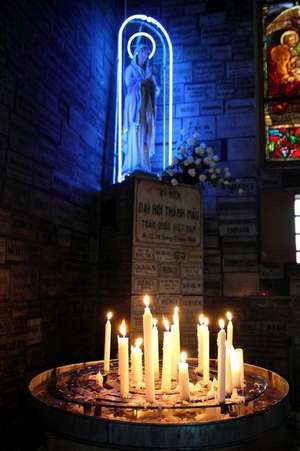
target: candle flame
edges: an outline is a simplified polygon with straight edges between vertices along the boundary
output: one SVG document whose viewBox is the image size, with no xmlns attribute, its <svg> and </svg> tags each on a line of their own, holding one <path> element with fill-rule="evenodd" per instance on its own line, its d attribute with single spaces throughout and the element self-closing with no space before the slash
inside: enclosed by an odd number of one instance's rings
<svg viewBox="0 0 300 451">
<path fill-rule="evenodd" d="M 179 307 L 177 306 L 175 306 L 174 309 L 174 315 L 178 315 L 179 311 Z"/>
<path fill-rule="evenodd" d="M 223 319 L 220 319 L 219 322 L 219 327 L 222 329 L 224 329 L 225 323 Z"/>
<path fill-rule="evenodd" d="M 152 323 L 154 327 L 157 326 L 157 319 L 155 318 L 153 318 Z"/>
<path fill-rule="evenodd" d="M 142 345 L 143 341 L 144 340 L 140 337 L 136 339 L 135 342 L 135 346 L 138 348 Z"/>
<path fill-rule="evenodd" d="M 181 363 L 185 363 L 187 358 L 187 353 L 185 352 L 181 352 L 180 357 L 180 359 Z"/>
<path fill-rule="evenodd" d="M 169 322 L 164 316 L 163 318 L 163 323 L 166 330 L 169 331 Z"/>
<path fill-rule="evenodd" d="M 199 323 L 202 325 L 204 321 L 204 315 L 202 312 L 199 316 Z"/>
<path fill-rule="evenodd" d="M 229 322 L 230 321 L 232 320 L 232 316 L 231 312 L 228 311 L 226 314 L 226 316 Z"/>
<path fill-rule="evenodd" d="M 147 295 L 145 295 L 143 299 L 143 300 L 145 307 L 149 307 L 150 303 L 150 297 Z"/>
<path fill-rule="evenodd" d="M 209 322 L 209 320 L 206 316 L 204 319 L 204 325 L 207 326 L 208 326 Z"/>
<path fill-rule="evenodd" d="M 112 317 L 112 315 L 113 317 L 112 312 L 108 312 L 107 315 L 107 320 L 111 320 Z"/>
<path fill-rule="evenodd" d="M 126 335 L 126 324 L 124 318 L 123 320 L 120 327 L 120 332 L 123 337 L 127 336 Z"/>
</svg>

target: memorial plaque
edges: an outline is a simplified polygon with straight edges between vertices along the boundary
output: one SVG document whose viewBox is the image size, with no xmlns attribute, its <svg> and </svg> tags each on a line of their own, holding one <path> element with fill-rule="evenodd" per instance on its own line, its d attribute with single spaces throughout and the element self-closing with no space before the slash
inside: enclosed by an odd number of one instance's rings
<svg viewBox="0 0 300 451">
<path fill-rule="evenodd" d="M 255 215 L 246 214 L 244 215 L 234 215 L 226 217 L 220 218 L 219 225 L 219 232 L 222 237 L 225 236 L 251 236 L 257 234 L 257 220 Z"/>
<path fill-rule="evenodd" d="M 181 276 L 185 278 L 197 278 L 202 277 L 203 267 L 203 262 L 198 260 L 196 264 L 195 262 L 191 264 L 183 263 L 181 265 Z"/>
<path fill-rule="evenodd" d="M 279 263 L 262 263 L 260 267 L 261 269 L 261 278 L 264 279 L 282 279 L 285 277 L 284 270 L 284 265 Z"/>
<path fill-rule="evenodd" d="M 27 343 L 26 341 L 27 346 L 33 345 L 41 342 L 42 340 L 42 322 L 41 318 L 35 318 L 27 320 Z"/>
<path fill-rule="evenodd" d="M 220 273 L 221 269 L 221 255 L 219 250 L 206 250 L 204 256 L 204 269 L 205 273 Z"/>
<path fill-rule="evenodd" d="M 268 171 L 264 169 L 261 173 L 261 187 L 262 189 L 266 189 L 281 188 L 282 186 L 282 172 L 277 170 Z"/>
<path fill-rule="evenodd" d="M 202 82 L 206 83 L 205 82 L 218 80 L 224 78 L 224 66 L 223 62 L 209 62 L 205 63 L 201 62 L 196 62 L 193 66 L 193 81 L 197 83 Z"/>
<path fill-rule="evenodd" d="M 159 248 L 155 247 L 154 250 L 154 259 L 157 261 L 173 261 L 174 259 L 174 249 L 170 248 L 167 247 L 166 249 L 165 247 Z"/>
<path fill-rule="evenodd" d="M 202 249 L 190 249 L 188 253 L 188 260 L 189 262 L 200 263 L 202 266 L 203 258 L 203 253 Z"/>
<path fill-rule="evenodd" d="M 227 22 L 227 17 L 225 12 L 221 11 L 221 12 L 212 13 L 199 16 L 199 24 L 201 27 L 204 26 L 209 26 L 213 27 L 216 26 L 223 25 Z"/>
<path fill-rule="evenodd" d="M 256 147 L 255 138 L 244 137 L 246 138 L 238 138 L 228 139 L 227 144 L 227 151 L 229 160 L 246 159 L 251 159 L 255 157 L 256 153 Z"/>
<path fill-rule="evenodd" d="M 231 80 L 217 80 L 216 85 L 216 99 L 248 98 L 254 96 L 254 92 L 253 81 L 250 79 L 243 79 L 242 80 L 236 79 Z M 243 84 L 243 80 L 246 81 Z"/>
<path fill-rule="evenodd" d="M 249 253 L 257 253 L 257 245 L 258 245 L 256 237 L 224 237 L 222 240 L 222 244 L 223 252 L 226 253 L 231 254 L 235 253 L 239 254 L 244 252 Z"/>
<path fill-rule="evenodd" d="M 0 264 L 1 264 L 5 263 L 6 257 L 6 238 L 0 238 Z"/>
<path fill-rule="evenodd" d="M 280 321 L 262 321 L 262 336 L 280 337 L 284 337 L 288 336 L 288 329 L 287 325 L 284 320 Z"/>
<path fill-rule="evenodd" d="M 178 277 L 179 275 L 179 266 L 178 264 L 166 263 L 160 263 L 159 266 L 159 275 L 163 277 Z"/>
<path fill-rule="evenodd" d="M 201 118 L 197 118 L 193 117 L 189 118 L 184 118 L 183 121 L 183 128 L 187 130 L 191 127 L 193 130 L 193 128 L 197 128 L 197 130 L 203 140 L 212 140 L 216 138 L 216 118 L 213 116 L 201 116 Z"/>
<path fill-rule="evenodd" d="M 202 294 L 203 290 L 203 284 L 202 277 L 200 278 L 199 276 L 199 279 L 182 279 L 182 294 Z"/>
<path fill-rule="evenodd" d="M 239 114 L 254 113 L 256 107 L 254 98 L 251 98 L 247 99 L 235 99 L 227 100 L 225 103 L 225 112 L 229 114 Z"/>
<path fill-rule="evenodd" d="M 221 296 L 222 294 L 222 278 L 221 274 L 216 273 L 210 274 L 212 273 L 206 273 L 204 279 L 204 294 L 207 296 Z"/>
<path fill-rule="evenodd" d="M 240 320 L 242 321 L 238 321 L 236 325 L 238 334 L 240 336 L 260 336 L 261 334 L 261 325 L 260 321 L 250 321 Z"/>
<path fill-rule="evenodd" d="M 259 277 L 258 273 L 224 273 L 224 296 L 244 296 L 257 295 L 259 292 Z"/>
<path fill-rule="evenodd" d="M 248 136 L 255 136 L 255 113 L 249 113 L 247 114 L 238 115 L 236 114 L 230 114 L 217 116 L 217 134 L 218 138 L 228 138 Z"/>
<path fill-rule="evenodd" d="M 191 84 L 185 85 L 184 90 L 185 88 L 184 94 L 186 103 L 187 102 L 200 102 L 207 101 L 210 99 L 214 100 L 215 96 L 215 84 L 213 83 L 204 83 L 198 84 L 200 83 L 196 84 Z"/>
<path fill-rule="evenodd" d="M 198 190 L 190 189 L 181 186 L 179 190 L 168 185 L 163 185 L 159 183 L 150 182 L 146 181 L 139 181 L 136 185 L 136 196 L 135 213 L 134 236 L 135 244 L 144 243 L 185 246 L 199 246 L 201 233 L 200 226 L 201 211 L 200 194 Z"/>
<path fill-rule="evenodd" d="M 153 260 L 153 249 L 148 247 L 145 247 L 137 246 L 133 248 L 133 258 L 139 260 Z"/>
<path fill-rule="evenodd" d="M 207 235 L 205 236 L 204 237 L 204 248 L 207 249 L 214 249 L 219 248 L 219 238 L 220 237 L 211 235 Z"/>
<path fill-rule="evenodd" d="M 177 118 L 193 116 L 198 116 L 199 114 L 199 107 L 198 103 L 185 103 L 181 104 L 177 104 L 176 107 L 176 116 Z"/>
<path fill-rule="evenodd" d="M 133 276 L 132 290 L 134 294 L 140 293 L 155 294 L 158 292 L 158 282 L 157 278 L 146 278 L 142 277 L 140 278 L 135 276 L 134 278 Z"/>
<path fill-rule="evenodd" d="M 52 199 L 52 214 L 53 222 L 58 225 L 68 226 L 70 227 L 72 226 L 73 218 L 73 208 L 71 204 L 71 203 L 64 201 L 65 200 L 54 198 L 56 199 Z"/>
<path fill-rule="evenodd" d="M 26 245 L 23 241 L 7 239 L 7 260 L 10 261 L 21 262 L 25 260 L 26 254 Z"/>
<path fill-rule="evenodd" d="M 193 71 L 192 70 L 192 63 L 190 62 L 183 62 L 185 63 L 180 62 L 182 63 L 175 63 L 174 66 L 173 70 L 174 76 L 174 84 L 184 83 L 188 83 L 192 82 Z"/>
<path fill-rule="evenodd" d="M 201 102 L 199 108 L 199 114 L 202 115 L 210 115 L 223 114 L 223 102 L 219 100 L 211 100 L 213 101 L 209 101 Z"/>
<path fill-rule="evenodd" d="M 239 79 L 245 77 L 253 77 L 254 75 L 254 66 L 253 61 L 249 60 L 250 61 L 230 61 L 226 63 L 226 78 L 231 79 L 237 78 Z"/>
<path fill-rule="evenodd" d="M 196 60 L 201 61 L 206 60 L 210 58 L 210 49 L 211 48 L 198 45 L 195 45 L 191 46 L 184 46 L 183 55 L 184 62 L 185 61 L 191 61 Z"/>
<path fill-rule="evenodd" d="M 32 300 L 37 299 L 38 295 L 38 272 L 36 268 L 30 268 L 26 266 L 13 266 L 11 269 L 11 299 L 18 301 Z"/>
<path fill-rule="evenodd" d="M 220 24 L 222 25 L 217 25 L 213 26 L 209 25 L 206 25 L 202 27 L 201 36 L 201 41 L 203 45 L 216 45 L 218 44 L 223 45 L 229 41 L 229 37 L 230 35 L 229 31 L 228 26 Z"/>
<path fill-rule="evenodd" d="M 219 216 L 220 214 L 220 219 L 226 218 L 226 217 L 234 215 L 235 218 L 239 214 L 243 215 L 246 214 L 250 214 L 256 212 L 257 206 L 257 202 L 255 197 L 237 197 L 235 198 L 219 198 L 217 202 L 217 209 Z"/>
<path fill-rule="evenodd" d="M 158 270 L 157 263 L 153 262 L 134 261 L 133 264 L 133 274 L 136 276 L 155 276 L 155 278 L 158 274 Z"/>
<path fill-rule="evenodd" d="M 180 293 L 181 289 L 181 280 L 178 278 L 159 278 L 159 293 L 161 294 Z"/>
<path fill-rule="evenodd" d="M 244 253 L 240 254 L 223 254 L 223 272 L 258 272 L 258 267 L 257 254 L 251 254 Z"/>
<path fill-rule="evenodd" d="M 231 60 L 232 58 L 232 46 L 230 45 L 219 45 L 217 46 L 213 46 L 211 49 L 211 56 L 212 60 Z"/>
</svg>

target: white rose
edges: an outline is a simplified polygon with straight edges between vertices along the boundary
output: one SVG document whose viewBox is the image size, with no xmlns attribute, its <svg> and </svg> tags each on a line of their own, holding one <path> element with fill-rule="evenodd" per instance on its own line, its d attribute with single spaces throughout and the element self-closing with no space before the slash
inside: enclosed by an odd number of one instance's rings
<svg viewBox="0 0 300 451">
<path fill-rule="evenodd" d="M 225 171 L 225 176 L 226 178 L 230 178 L 231 176 L 231 172 L 229 171 Z"/>
<path fill-rule="evenodd" d="M 181 146 L 180 149 L 181 154 L 183 154 L 183 156 L 186 152 L 186 147 L 185 146 Z"/>
<path fill-rule="evenodd" d="M 202 175 L 199 175 L 199 179 L 202 183 L 203 182 L 207 179 L 207 176 L 204 174 L 200 174 Z"/>
<path fill-rule="evenodd" d="M 168 169 L 170 170 L 167 170 L 168 175 L 173 176 L 174 175 L 174 171 L 172 169 Z"/>
<path fill-rule="evenodd" d="M 207 146 L 207 150 L 206 148 L 208 154 L 211 155 L 213 154 L 213 149 L 210 145 L 208 148 Z"/>
<path fill-rule="evenodd" d="M 185 160 L 183 164 L 185 165 L 183 166 L 188 166 L 190 164 L 188 160 Z"/>
<path fill-rule="evenodd" d="M 215 172 L 214 168 L 210 168 L 208 171 L 210 174 L 215 173 Z"/>
<path fill-rule="evenodd" d="M 174 187 L 175 186 L 178 184 L 178 181 L 174 178 L 171 179 L 171 183 Z"/>
<path fill-rule="evenodd" d="M 212 173 L 210 177 L 212 179 L 216 179 L 217 177 L 218 176 L 214 173 Z"/>
<path fill-rule="evenodd" d="M 194 140 L 195 139 L 199 139 L 200 138 L 200 134 L 197 132 L 196 131 L 193 135 Z"/>
<path fill-rule="evenodd" d="M 244 191 L 243 188 L 239 188 L 238 190 L 238 194 L 243 194 Z"/>
<path fill-rule="evenodd" d="M 202 142 L 201 144 L 200 142 L 200 148 L 205 149 L 206 149 L 206 144 Z"/>
<path fill-rule="evenodd" d="M 201 158 L 197 158 L 195 161 L 195 163 L 198 167 L 200 165 L 202 161 Z"/>
<path fill-rule="evenodd" d="M 194 160 L 193 156 L 190 156 L 187 161 L 190 163 L 193 163 L 194 161 Z"/>
<path fill-rule="evenodd" d="M 189 138 L 187 142 L 189 144 L 187 145 L 194 146 L 196 144 L 196 140 L 193 138 Z"/>
<path fill-rule="evenodd" d="M 195 150 L 195 153 L 200 156 L 204 156 L 204 152 L 205 153 L 203 148 L 199 147 L 198 146 Z"/>
<path fill-rule="evenodd" d="M 215 168 L 216 164 L 214 161 L 211 161 L 210 166 L 211 168 Z"/>
<path fill-rule="evenodd" d="M 224 185 L 228 186 L 230 182 L 227 180 L 226 179 L 223 183 Z"/>
<path fill-rule="evenodd" d="M 219 161 L 219 159 L 218 155 L 214 155 L 213 158 L 214 161 L 217 162 Z"/>
<path fill-rule="evenodd" d="M 172 164 L 175 165 L 177 165 L 179 161 L 178 158 L 174 157 L 173 160 Z"/>
<path fill-rule="evenodd" d="M 204 164 L 209 166 L 211 163 L 211 159 L 209 157 L 205 157 L 203 160 L 203 162 Z"/>
<path fill-rule="evenodd" d="M 215 171 L 218 175 L 219 174 L 221 173 L 221 169 L 220 168 L 216 168 Z"/>
<path fill-rule="evenodd" d="M 194 168 L 190 168 L 188 171 L 188 173 L 191 177 L 195 177 L 196 176 L 196 172 Z"/>
</svg>

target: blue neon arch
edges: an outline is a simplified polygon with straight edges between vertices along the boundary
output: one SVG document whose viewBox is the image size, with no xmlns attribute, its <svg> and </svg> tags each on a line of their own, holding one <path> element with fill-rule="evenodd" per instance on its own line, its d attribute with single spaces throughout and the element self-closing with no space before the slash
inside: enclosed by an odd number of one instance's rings
<svg viewBox="0 0 300 451">
<path fill-rule="evenodd" d="M 129 16 L 123 23 L 119 29 L 118 38 L 117 78 L 117 92 L 116 115 L 115 142 L 114 178 L 114 184 L 116 181 L 120 182 L 123 180 L 122 169 L 122 123 L 123 101 L 123 36 L 126 26 L 130 23 L 140 23 L 147 26 L 150 29 L 158 36 L 162 43 L 164 62 L 166 61 L 166 50 L 163 38 L 164 37 L 168 46 L 169 58 L 169 95 L 168 118 L 169 122 L 168 131 L 168 163 L 165 157 L 166 133 L 166 110 L 165 101 L 163 104 L 163 141 L 164 157 L 163 166 L 164 168 L 172 163 L 172 147 L 173 125 L 173 47 L 169 35 L 163 26 L 155 18 L 140 14 Z M 166 96 L 166 84 L 164 81 L 163 86 L 163 91 L 164 99 Z M 164 65 L 163 76 L 165 80 L 165 63 Z M 117 164 L 118 170 L 116 170 L 116 162 Z"/>
</svg>

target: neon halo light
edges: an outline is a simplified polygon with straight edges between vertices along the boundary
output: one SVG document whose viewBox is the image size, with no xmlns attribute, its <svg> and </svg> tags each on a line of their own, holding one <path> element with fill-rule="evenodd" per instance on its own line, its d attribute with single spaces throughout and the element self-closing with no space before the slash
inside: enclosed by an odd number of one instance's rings
<svg viewBox="0 0 300 451">
<path fill-rule="evenodd" d="M 150 59 L 154 56 L 156 49 L 156 44 L 154 38 L 149 34 L 145 32 L 137 32 L 130 37 L 128 41 L 127 48 L 128 53 L 131 59 L 133 59 L 133 55 L 131 51 L 131 44 L 134 39 L 139 36 L 143 36 L 148 38 L 151 42 L 152 46 L 152 50 L 149 56 L 149 60 Z"/>
<path fill-rule="evenodd" d="M 118 34 L 118 48 L 117 81 L 117 104 L 116 108 L 118 121 L 117 122 L 116 134 L 117 138 L 117 149 L 118 169 L 117 178 L 118 182 L 122 182 L 123 178 L 122 177 L 122 111 L 123 107 L 122 102 L 122 71 L 123 67 L 122 46 L 123 32 L 129 22 L 133 21 L 142 21 L 146 24 L 148 23 L 155 26 L 160 32 L 165 39 L 167 43 L 169 51 L 169 104 L 168 108 L 169 112 L 168 117 L 168 165 L 172 164 L 172 147 L 173 125 L 173 47 L 169 36 L 166 30 L 162 25 L 162 24 L 152 17 L 141 14 L 136 14 L 125 19 L 120 28 Z"/>
</svg>

